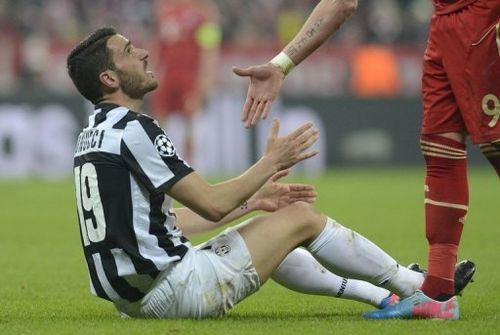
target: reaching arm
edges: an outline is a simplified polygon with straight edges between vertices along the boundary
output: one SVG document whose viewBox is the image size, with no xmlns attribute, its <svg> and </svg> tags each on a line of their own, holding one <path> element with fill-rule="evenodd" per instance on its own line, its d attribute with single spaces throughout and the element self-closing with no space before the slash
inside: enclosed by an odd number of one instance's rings
<svg viewBox="0 0 500 335">
<path fill-rule="evenodd" d="M 308 122 L 285 137 L 278 137 L 279 122 L 274 119 L 272 130 L 267 142 L 266 149 L 261 159 L 241 175 L 230 180 L 213 185 L 209 184 L 198 173 L 192 173 L 184 177 L 171 187 L 169 193 L 172 197 L 205 219 L 215 222 L 219 221 L 257 192 L 268 179 L 278 171 L 285 170 L 294 165 L 298 162 L 316 155 L 318 151 L 307 151 L 318 138 L 318 131 Z"/>
<path fill-rule="evenodd" d="M 279 183 L 278 180 L 288 174 L 288 170 L 283 170 L 274 175 L 247 201 L 232 211 L 222 219 L 216 222 L 205 219 L 188 208 L 176 208 L 174 211 L 177 217 L 177 225 L 183 232 L 188 237 L 215 229 L 240 218 L 249 213 L 256 210 L 261 210 L 269 212 L 273 212 L 294 202 L 301 201 L 312 203 L 316 200 L 317 195 L 313 186 L 304 184 L 287 184 Z"/>
<path fill-rule="evenodd" d="M 311 13 L 301 29 L 289 44 L 274 58 L 269 63 L 243 68 L 233 67 L 233 72 L 238 75 L 250 77 L 250 83 L 241 118 L 247 128 L 255 125 L 259 118 L 265 119 L 270 111 L 271 105 L 279 93 L 285 76 L 297 65 L 311 54 L 339 29 L 345 20 L 353 13 L 357 6 L 357 0 L 322 0 Z"/>
<path fill-rule="evenodd" d="M 315 8 L 301 29 L 290 43 L 281 51 L 292 61 L 294 65 L 297 65 L 310 55 L 332 35 L 337 31 L 344 22 L 355 10 L 357 6 L 357 0 L 322 0 Z"/>
</svg>

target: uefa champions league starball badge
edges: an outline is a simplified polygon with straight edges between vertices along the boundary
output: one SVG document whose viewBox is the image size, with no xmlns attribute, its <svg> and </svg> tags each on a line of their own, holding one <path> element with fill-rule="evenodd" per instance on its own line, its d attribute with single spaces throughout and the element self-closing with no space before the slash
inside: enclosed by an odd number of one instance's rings
<svg viewBox="0 0 500 335">
<path fill-rule="evenodd" d="M 176 151 L 176 150 L 171 140 L 164 134 L 159 134 L 155 139 L 154 144 L 160 156 L 165 157 L 171 157 L 175 155 Z"/>
</svg>

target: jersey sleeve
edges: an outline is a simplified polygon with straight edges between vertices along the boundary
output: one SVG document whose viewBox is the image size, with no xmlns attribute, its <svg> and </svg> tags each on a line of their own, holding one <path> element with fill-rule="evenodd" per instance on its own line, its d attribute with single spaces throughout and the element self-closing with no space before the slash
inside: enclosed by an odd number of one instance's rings
<svg viewBox="0 0 500 335">
<path fill-rule="evenodd" d="M 172 141 L 158 125 L 150 117 L 139 115 L 137 119 L 128 123 L 123 134 L 121 148 L 121 155 L 127 166 L 132 172 L 150 192 L 160 191 L 164 192 L 174 185 L 179 180 L 194 170 L 183 160 L 179 156 Z"/>
</svg>

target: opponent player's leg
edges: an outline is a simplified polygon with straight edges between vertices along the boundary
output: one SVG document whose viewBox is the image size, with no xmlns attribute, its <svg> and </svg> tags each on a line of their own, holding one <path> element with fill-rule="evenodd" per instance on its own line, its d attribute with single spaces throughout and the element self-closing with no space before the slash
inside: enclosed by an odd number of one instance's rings
<svg viewBox="0 0 500 335">
<path fill-rule="evenodd" d="M 393 292 L 403 297 L 411 294 L 419 287 L 423 281 L 421 274 L 415 272 L 399 266 L 395 260 L 378 247 L 359 234 L 341 225 L 322 214 L 315 211 L 309 204 L 297 202 L 270 215 L 257 218 L 244 225 L 237 227 L 250 252 L 253 263 L 262 283 L 267 280 L 290 252 L 298 246 L 302 245 L 326 268 L 330 271 L 344 277 L 364 280 L 376 285 L 381 285 Z"/>
<path fill-rule="evenodd" d="M 464 85 L 457 81 L 458 76 L 449 64 L 446 70 L 443 64 L 443 54 L 448 55 L 448 63 L 458 64 L 463 64 L 462 49 L 456 51 L 459 55 L 444 50 L 443 44 L 450 45 L 451 42 L 442 37 L 441 30 L 449 25 L 445 18 L 432 18 L 429 41 L 424 58 L 422 83 L 423 103 L 424 108 L 422 125 L 421 148 L 426 163 L 425 192 L 425 219 L 426 235 L 429 247 L 428 254 L 428 273 L 421 290 L 431 299 L 446 300 L 454 294 L 454 267 L 456 262 L 458 247 L 466 214 L 468 209 L 468 192 L 466 150 L 465 143 L 465 123 L 455 94 L 464 95 Z"/>
<path fill-rule="evenodd" d="M 477 24 L 479 32 L 469 49 L 467 64 L 463 72 L 468 74 L 466 78 L 470 95 L 465 103 L 469 105 L 466 122 L 471 136 L 472 143 L 478 144 L 482 152 L 489 161 L 500 178 L 500 83 L 498 79 L 500 75 L 500 26 L 498 5 L 492 6 L 492 10 L 481 17 L 486 22 L 482 24 Z M 489 28 L 485 33 L 483 27 Z"/>
<path fill-rule="evenodd" d="M 306 250 L 302 248 L 297 248 L 290 252 L 272 275 L 272 279 L 276 282 L 285 287 L 300 293 L 316 295 L 328 296 L 356 301 L 366 303 L 378 308 L 384 308 L 387 304 L 397 302 L 399 298 L 387 290 L 364 281 L 341 277 L 327 270 Z"/>
<path fill-rule="evenodd" d="M 462 135 L 458 133 L 449 133 L 442 135 L 422 135 L 421 144 L 426 164 L 425 193 L 425 212 L 426 234 L 429 246 L 428 253 L 428 272 L 421 289 L 411 296 L 394 305 L 379 311 L 373 311 L 365 314 L 365 318 L 374 319 L 409 318 L 458 319 L 459 313 L 458 302 L 455 295 L 454 275 L 459 243 L 468 206 L 468 194 L 465 145 L 462 141 Z"/>
<path fill-rule="evenodd" d="M 464 142 L 464 136 L 459 133 L 449 133 L 440 135 L 422 135 L 421 146 L 426 165 L 425 192 L 425 212 L 426 234 L 429 246 L 428 255 L 428 272 L 421 290 L 430 298 L 442 301 L 449 300 L 454 294 L 454 274 L 459 244 L 464 223 L 468 208 L 468 192 L 466 152 Z"/>
<path fill-rule="evenodd" d="M 479 147 L 481 151 L 488 160 L 497 173 L 497 174 L 500 179 L 500 140 L 490 143 L 480 144 Z"/>
</svg>

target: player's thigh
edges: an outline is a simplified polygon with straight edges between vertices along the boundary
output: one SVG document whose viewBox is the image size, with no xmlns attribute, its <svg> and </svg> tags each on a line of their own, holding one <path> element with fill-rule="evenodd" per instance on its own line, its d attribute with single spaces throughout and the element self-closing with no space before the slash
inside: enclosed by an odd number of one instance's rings
<svg viewBox="0 0 500 335">
<path fill-rule="evenodd" d="M 468 85 L 468 90 L 470 93 L 470 97 L 463 97 L 464 103 L 468 106 L 464 116 L 473 143 L 492 143 L 500 140 L 500 32 L 500 21 L 497 17 L 497 21 L 491 24 L 483 31 L 479 34 L 475 41 L 470 47 L 469 55 L 465 69 L 465 79 Z"/>
<path fill-rule="evenodd" d="M 254 218 L 236 227 L 236 228 L 243 238 L 250 252 L 254 266 L 262 283 L 268 279 L 290 251 L 298 246 L 306 244 L 321 233 L 324 228 L 326 221 L 326 216 L 314 210 L 310 204 L 298 202 L 277 211 L 269 215 Z"/>
<path fill-rule="evenodd" d="M 449 76 L 444 68 L 440 54 L 437 50 L 439 42 L 433 39 L 431 34 L 423 64 L 422 86 L 423 108 L 422 124 L 421 133 L 425 135 L 448 133 L 461 133 L 466 130 Z"/>
<path fill-rule="evenodd" d="M 225 314 L 235 305 L 259 289 L 260 283 L 258 275 L 253 265 L 251 255 L 243 239 L 235 229 L 229 228 L 200 246 L 196 247 L 193 267 L 195 272 L 191 281 L 192 285 L 181 295 L 177 295 L 179 303 L 179 315 L 197 318 L 220 316 Z"/>
<path fill-rule="evenodd" d="M 124 315 L 135 317 L 160 318 L 200 318 L 221 316 L 228 312 L 233 306 L 256 291 L 260 286 L 258 274 L 253 266 L 251 256 L 244 241 L 237 231 L 233 229 L 228 229 L 205 243 L 195 248 L 190 248 L 182 260 L 178 262 L 172 267 L 162 272 L 156 280 L 154 285 L 142 300 L 136 303 L 124 303 L 115 304 L 118 310 Z"/>
</svg>

